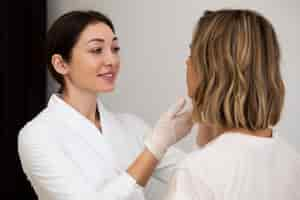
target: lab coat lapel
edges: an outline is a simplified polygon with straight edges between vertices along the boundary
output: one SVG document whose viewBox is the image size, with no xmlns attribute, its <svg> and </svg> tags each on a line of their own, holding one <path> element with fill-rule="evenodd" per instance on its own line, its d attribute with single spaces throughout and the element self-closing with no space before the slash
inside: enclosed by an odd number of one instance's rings
<svg viewBox="0 0 300 200">
<path fill-rule="evenodd" d="M 105 109 L 103 105 L 99 100 L 98 102 L 101 118 L 102 127 L 103 135 L 112 146 L 112 149 L 115 154 L 115 157 L 118 158 L 117 163 L 123 170 L 127 168 L 128 167 L 128 163 L 131 163 L 133 153 L 129 151 L 131 151 L 130 144 L 127 144 L 129 139 L 126 137 L 126 133 L 119 120 L 117 120 L 116 116 L 112 113 Z"/>
<path fill-rule="evenodd" d="M 68 124 L 69 128 L 73 130 L 74 134 L 77 134 L 84 140 L 98 153 L 100 158 L 102 158 L 105 163 L 113 169 L 117 171 L 117 168 L 115 156 L 109 144 L 100 132 L 97 127 L 81 114 L 61 99 L 57 95 L 53 95 L 50 100 L 48 106 L 49 107 L 56 112 L 59 119 L 64 121 Z"/>
</svg>

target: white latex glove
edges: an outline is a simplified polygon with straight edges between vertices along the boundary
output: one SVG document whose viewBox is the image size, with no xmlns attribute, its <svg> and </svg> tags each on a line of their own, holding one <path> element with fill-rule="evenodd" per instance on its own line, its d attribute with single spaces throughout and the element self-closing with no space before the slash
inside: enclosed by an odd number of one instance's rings
<svg viewBox="0 0 300 200">
<path fill-rule="evenodd" d="M 174 144 L 187 135 L 190 131 L 193 125 L 192 116 L 192 106 L 191 102 L 184 98 L 182 98 L 177 101 L 177 103 L 171 106 L 166 113 L 162 114 L 160 118 L 154 127 L 152 135 L 148 136 L 145 141 L 145 144 L 149 151 L 153 153 L 155 157 L 159 160 L 161 159 L 169 147 Z"/>
</svg>

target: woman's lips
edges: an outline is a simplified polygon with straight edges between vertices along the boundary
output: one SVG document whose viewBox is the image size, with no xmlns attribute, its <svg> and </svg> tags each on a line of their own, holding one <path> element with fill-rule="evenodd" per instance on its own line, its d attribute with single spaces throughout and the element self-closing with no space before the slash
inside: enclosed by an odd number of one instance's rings
<svg viewBox="0 0 300 200">
<path fill-rule="evenodd" d="M 109 72 L 110 73 L 105 73 L 97 75 L 99 77 L 105 80 L 106 81 L 110 82 L 110 83 L 114 82 L 115 78 L 115 73 Z"/>
</svg>

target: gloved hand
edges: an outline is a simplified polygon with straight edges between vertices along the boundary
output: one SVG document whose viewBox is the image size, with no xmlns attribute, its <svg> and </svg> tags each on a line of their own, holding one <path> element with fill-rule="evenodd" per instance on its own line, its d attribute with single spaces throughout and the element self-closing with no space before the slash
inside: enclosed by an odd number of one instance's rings
<svg viewBox="0 0 300 200">
<path fill-rule="evenodd" d="M 186 99 L 182 98 L 177 101 L 177 103 L 171 106 L 166 113 L 162 114 L 160 118 L 153 129 L 153 133 L 146 138 L 145 144 L 149 151 L 153 153 L 155 157 L 159 160 L 161 159 L 169 147 L 174 144 L 187 135 L 190 131 L 193 125 L 192 116 L 192 104 Z"/>
</svg>

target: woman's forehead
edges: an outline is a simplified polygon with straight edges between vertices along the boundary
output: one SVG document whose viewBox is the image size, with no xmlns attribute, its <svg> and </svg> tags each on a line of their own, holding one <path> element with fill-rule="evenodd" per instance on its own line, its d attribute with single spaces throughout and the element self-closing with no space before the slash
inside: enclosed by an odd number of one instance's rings
<svg viewBox="0 0 300 200">
<path fill-rule="evenodd" d="M 79 41 L 86 43 L 93 42 L 101 42 L 112 41 L 117 40 L 117 38 L 109 26 L 103 23 L 99 22 L 100 23 L 96 23 L 88 25 L 83 31 L 80 36 Z"/>
</svg>

